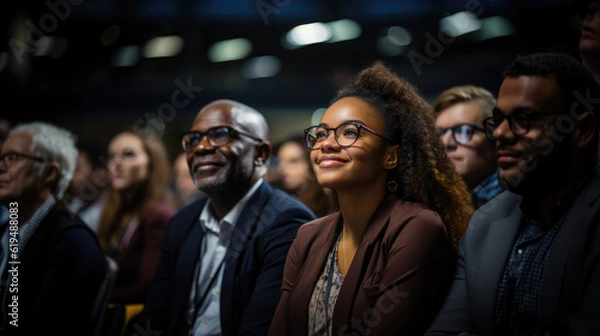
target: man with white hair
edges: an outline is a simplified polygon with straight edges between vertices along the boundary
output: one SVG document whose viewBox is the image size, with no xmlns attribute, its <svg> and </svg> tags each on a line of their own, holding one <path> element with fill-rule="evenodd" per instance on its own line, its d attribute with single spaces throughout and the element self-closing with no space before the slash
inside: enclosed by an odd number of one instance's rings
<svg viewBox="0 0 600 336">
<path fill-rule="evenodd" d="M 73 136 L 70 132 L 47 123 L 36 122 L 22 125 L 14 128 L 0 150 L 0 203 L 9 208 L 10 220 L 0 227 L 0 271 L 2 281 L 0 285 L 0 335 L 34 335 L 49 334 L 72 335 L 92 335 L 91 312 L 96 296 L 106 270 L 105 258 L 92 231 L 83 224 L 80 219 L 58 205 L 70 182 L 76 165 L 77 153 Z"/>
</svg>

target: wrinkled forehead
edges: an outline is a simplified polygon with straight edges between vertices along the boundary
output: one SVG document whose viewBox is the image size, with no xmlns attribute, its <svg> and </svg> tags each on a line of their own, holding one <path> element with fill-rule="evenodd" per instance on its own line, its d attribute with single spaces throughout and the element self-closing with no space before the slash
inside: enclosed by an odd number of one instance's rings
<svg viewBox="0 0 600 336">
<path fill-rule="evenodd" d="M 10 135 L 6 140 L 2 146 L 0 153 L 4 153 L 8 152 L 13 151 L 21 153 L 30 153 L 31 146 L 33 138 L 32 134 L 28 132 L 18 132 Z"/>
</svg>

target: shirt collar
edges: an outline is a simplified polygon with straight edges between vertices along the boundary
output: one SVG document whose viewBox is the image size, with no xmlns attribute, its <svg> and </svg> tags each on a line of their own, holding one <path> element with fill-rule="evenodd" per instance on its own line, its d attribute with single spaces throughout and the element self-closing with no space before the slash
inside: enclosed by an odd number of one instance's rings
<svg viewBox="0 0 600 336">
<path fill-rule="evenodd" d="M 487 178 L 472 189 L 471 193 L 474 195 L 479 195 L 480 192 L 484 192 L 498 185 L 498 172 L 497 169 L 494 173 Z"/>
<path fill-rule="evenodd" d="M 247 192 L 225 216 L 219 221 L 216 220 L 209 208 L 211 200 L 209 198 L 205 204 L 201 213 L 200 212 L 199 220 L 205 233 L 209 231 L 220 236 L 223 242 L 227 242 L 231 234 L 233 228 L 241 215 L 242 211 L 249 200 L 261 185 L 264 180 L 265 179 L 261 178 L 254 183 L 254 184 Z"/>
</svg>

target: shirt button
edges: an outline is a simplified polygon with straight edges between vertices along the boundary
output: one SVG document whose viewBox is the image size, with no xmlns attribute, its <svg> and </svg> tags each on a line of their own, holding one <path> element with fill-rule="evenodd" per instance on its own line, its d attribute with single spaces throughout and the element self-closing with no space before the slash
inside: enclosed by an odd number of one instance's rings
<svg viewBox="0 0 600 336">
<path fill-rule="evenodd" d="M 220 290 L 216 289 L 218 290 L 215 290 L 215 293 L 218 297 L 220 294 Z"/>
<path fill-rule="evenodd" d="M 205 325 L 206 325 L 210 322 L 206 319 L 205 319 L 201 322 Z"/>
<path fill-rule="evenodd" d="M 520 254 L 524 253 L 523 252 L 523 249 L 518 249 L 517 253 Z"/>
</svg>

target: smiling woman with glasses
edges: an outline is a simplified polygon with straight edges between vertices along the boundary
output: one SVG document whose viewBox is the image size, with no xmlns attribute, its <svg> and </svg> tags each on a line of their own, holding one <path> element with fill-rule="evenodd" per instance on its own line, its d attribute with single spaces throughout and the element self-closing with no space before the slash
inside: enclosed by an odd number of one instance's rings
<svg viewBox="0 0 600 336">
<path fill-rule="evenodd" d="M 453 246 L 457 245 L 472 211 L 471 202 L 465 186 L 446 157 L 433 124 L 433 111 L 411 84 L 398 77 L 379 62 L 360 73 L 354 81 L 340 91 L 324 114 L 319 124 L 305 129 L 306 146 L 310 149 L 310 160 L 320 185 L 331 190 L 336 198 L 339 211 L 301 226 L 288 255 L 283 279 L 282 294 L 269 334 L 274 335 L 332 335 L 357 333 L 377 335 L 422 334 L 442 297 L 451 277 L 454 260 Z"/>
<path fill-rule="evenodd" d="M 354 144 L 360 136 L 361 128 L 391 143 L 392 141 L 379 134 L 357 121 L 348 121 L 335 128 L 328 128 L 323 125 L 313 126 L 304 130 L 305 135 L 306 145 L 311 149 L 317 149 L 328 136 L 330 131 L 334 132 L 336 142 L 342 147 L 348 147 Z"/>
</svg>

